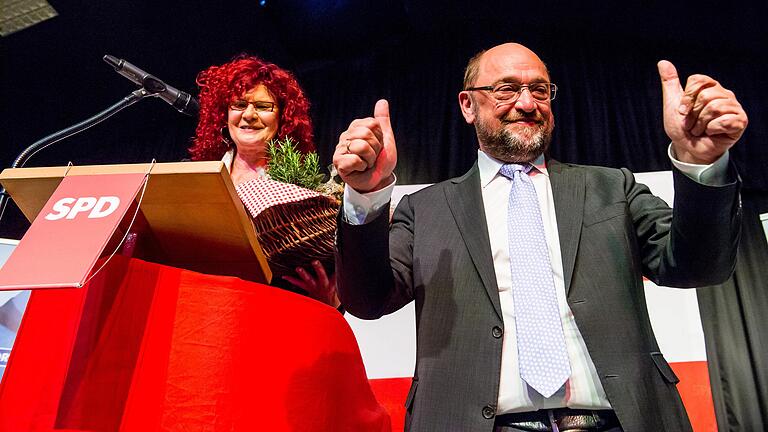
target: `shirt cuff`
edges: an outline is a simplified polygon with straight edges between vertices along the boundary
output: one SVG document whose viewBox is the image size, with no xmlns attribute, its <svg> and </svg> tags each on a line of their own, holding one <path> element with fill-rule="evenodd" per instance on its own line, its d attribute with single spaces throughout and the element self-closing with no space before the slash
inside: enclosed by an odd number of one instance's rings
<svg viewBox="0 0 768 432">
<path fill-rule="evenodd" d="M 686 176 L 699 183 L 710 186 L 721 186 L 728 183 L 727 177 L 729 157 L 729 152 L 727 151 L 716 161 L 711 164 L 693 164 L 680 161 L 676 159 L 673 147 L 670 143 L 668 150 L 668 155 L 673 165 Z"/>
<path fill-rule="evenodd" d="M 365 193 L 360 193 L 345 184 L 343 202 L 344 217 L 347 223 L 354 225 L 361 225 L 371 221 L 381 214 L 382 211 L 388 211 L 387 204 L 390 202 L 393 190 L 396 183 L 396 178 L 391 184 L 377 191 Z"/>
</svg>

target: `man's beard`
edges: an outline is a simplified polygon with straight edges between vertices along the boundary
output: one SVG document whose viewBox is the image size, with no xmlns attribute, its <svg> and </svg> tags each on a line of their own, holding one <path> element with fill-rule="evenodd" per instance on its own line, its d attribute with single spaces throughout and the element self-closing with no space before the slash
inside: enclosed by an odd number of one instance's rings
<svg viewBox="0 0 768 432">
<path fill-rule="evenodd" d="M 506 162 L 524 163 L 533 161 L 548 149 L 552 138 L 552 129 L 547 122 L 539 123 L 535 126 L 528 128 L 521 133 L 513 133 L 504 126 L 495 131 L 491 131 L 483 121 L 477 121 L 476 126 L 476 132 L 482 145 L 482 150 L 496 159 Z"/>
</svg>

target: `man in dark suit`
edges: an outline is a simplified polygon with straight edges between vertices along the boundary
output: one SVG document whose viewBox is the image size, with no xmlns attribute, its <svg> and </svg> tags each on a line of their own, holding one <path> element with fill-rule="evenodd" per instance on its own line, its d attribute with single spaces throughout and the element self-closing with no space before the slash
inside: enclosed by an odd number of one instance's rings
<svg viewBox="0 0 768 432">
<path fill-rule="evenodd" d="M 389 225 L 386 209 L 394 182 L 396 149 L 386 101 L 378 101 L 372 118 L 354 120 L 340 138 L 333 161 L 346 184 L 344 208 L 340 215 L 337 242 L 337 283 L 343 306 L 353 315 L 374 320 L 415 300 L 417 331 L 417 365 L 407 402 L 406 429 L 424 431 L 588 430 L 593 431 L 689 431 L 691 427 L 675 386 L 678 380 L 659 351 L 646 311 L 642 275 L 664 286 L 691 287 L 721 283 L 733 270 L 740 215 L 737 178 L 729 166 L 727 150 L 740 138 L 748 119 L 734 95 L 709 76 L 695 75 L 682 88 L 674 66 L 665 60 L 658 63 L 664 97 L 664 128 L 672 143 L 668 151 L 674 167 L 675 207 L 672 211 L 626 170 L 564 164 L 544 157 L 554 125 L 551 104 L 557 89 L 539 56 L 520 44 L 504 44 L 480 53 L 469 62 L 458 101 L 466 121 L 475 126 L 479 144 L 478 161 L 468 173 L 402 198 Z"/>
</svg>

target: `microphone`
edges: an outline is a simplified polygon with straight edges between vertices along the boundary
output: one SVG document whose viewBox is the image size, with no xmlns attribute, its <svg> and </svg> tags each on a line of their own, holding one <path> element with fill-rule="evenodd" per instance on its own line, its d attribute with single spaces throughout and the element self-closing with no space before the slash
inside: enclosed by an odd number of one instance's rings
<svg viewBox="0 0 768 432">
<path fill-rule="evenodd" d="M 103 60 L 114 68 L 116 72 L 138 85 L 144 88 L 148 93 L 158 96 L 182 113 L 191 116 L 197 114 L 199 107 L 198 101 L 188 93 L 179 90 L 163 82 L 163 81 L 128 62 L 110 55 L 104 55 Z"/>
</svg>

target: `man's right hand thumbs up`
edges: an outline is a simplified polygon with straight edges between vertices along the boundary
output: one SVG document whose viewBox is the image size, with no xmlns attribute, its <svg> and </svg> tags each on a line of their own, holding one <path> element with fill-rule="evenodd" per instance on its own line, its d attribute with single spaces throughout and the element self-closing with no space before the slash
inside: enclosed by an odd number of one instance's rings
<svg viewBox="0 0 768 432">
<path fill-rule="evenodd" d="M 333 163 L 342 179 L 345 183 L 360 193 L 376 191 L 392 183 L 393 179 L 393 171 L 397 161 L 397 153 L 394 135 L 391 125 L 388 102 L 384 99 L 377 101 L 374 110 L 374 116 L 362 119 L 357 119 L 351 122 L 347 130 L 341 133 L 333 158 Z"/>
</svg>

